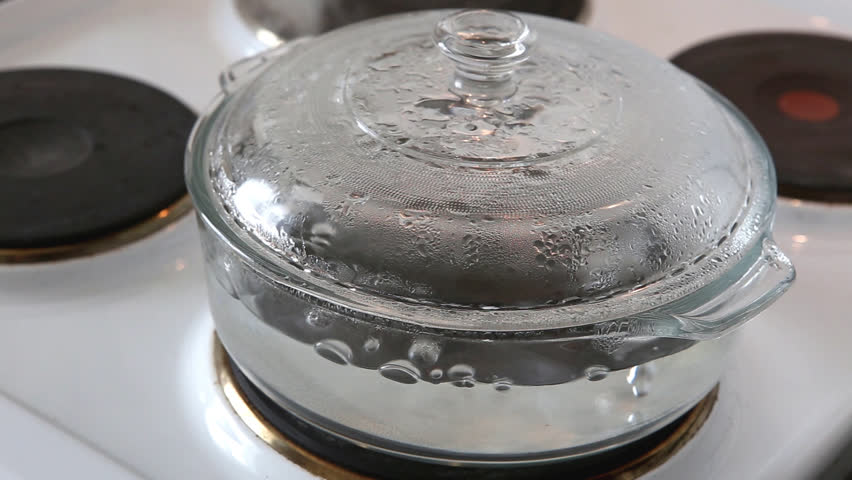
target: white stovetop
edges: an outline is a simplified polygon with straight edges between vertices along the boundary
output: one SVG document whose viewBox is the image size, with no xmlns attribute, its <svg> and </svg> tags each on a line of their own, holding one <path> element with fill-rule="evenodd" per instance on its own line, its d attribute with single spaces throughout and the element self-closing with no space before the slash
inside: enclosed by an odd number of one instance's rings
<svg viewBox="0 0 852 480">
<path fill-rule="evenodd" d="M 92 258 L 27 266 L 0 266 L 0 479 L 87 478 L 221 479 L 312 478 L 259 441 L 230 411 L 216 385 L 211 359 L 212 326 L 207 308 L 194 220 L 188 217 L 142 241 Z M 779 211 L 776 238 L 798 267 L 799 280 L 787 296 L 745 327 L 722 384 L 719 402 L 705 427 L 675 458 L 645 477 L 652 480 L 758 478 L 805 478 L 825 461 L 852 426 L 852 323 L 847 321 L 845 302 L 852 280 L 852 207 L 832 208 L 785 201 Z M 9 0 L 0 3 L 0 69 L 29 65 L 83 66 L 133 75 L 174 94 L 200 112 L 217 91 L 217 72 L 231 61 L 262 46 L 235 20 L 227 0 L 138 1 L 122 0 Z M 675 0 L 647 0 L 643 2 L 594 2 L 590 24 L 629 39 L 664 56 L 702 39 L 726 32 L 777 27 L 816 30 L 852 31 L 852 9 L 841 0 L 816 2 L 733 0 L 700 3 Z"/>
</svg>

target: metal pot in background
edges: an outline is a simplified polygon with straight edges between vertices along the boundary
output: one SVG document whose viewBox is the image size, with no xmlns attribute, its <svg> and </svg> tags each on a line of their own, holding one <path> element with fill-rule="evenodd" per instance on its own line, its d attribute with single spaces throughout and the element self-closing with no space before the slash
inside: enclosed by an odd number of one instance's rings
<svg viewBox="0 0 852 480">
<path fill-rule="evenodd" d="M 263 29 L 272 33 L 281 40 L 315 35 L 353 23 L 380 16 L 427 9 L 456 8 L 490 8 L 526 12 L 570 20 L 577 20 L 583 12 L 585 5 L 584 0 L 323 0 L 310 1 L 294 0 L 234 0 L 236 9 L 245 22 L 257 29 Z"/>
</svg>

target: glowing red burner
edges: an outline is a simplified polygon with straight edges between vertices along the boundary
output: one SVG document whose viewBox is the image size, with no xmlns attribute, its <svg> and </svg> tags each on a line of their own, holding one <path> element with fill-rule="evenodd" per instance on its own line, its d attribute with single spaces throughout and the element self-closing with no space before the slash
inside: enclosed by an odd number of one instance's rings
<svg viewBox="0 0 852 480">
<path fill-rule="evenodd" d="M 831 120 L 837 117 L 840 109 L 837 100 L 832 96 L 813 90 L 801 89 L 787 91 L 778 96 L 777 103 L 779 110 L 789 117 L 799 120 L 811 122 L 823 122 Z"/>
</svg>

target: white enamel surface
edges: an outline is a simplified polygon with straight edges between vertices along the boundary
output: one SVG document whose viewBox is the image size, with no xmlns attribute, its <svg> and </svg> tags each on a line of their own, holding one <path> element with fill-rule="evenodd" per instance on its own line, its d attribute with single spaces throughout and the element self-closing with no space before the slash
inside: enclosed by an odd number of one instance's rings
<svg viewBox="0 0 852 480">
<path fill-rule="evenodd" d="M 232 414 L 217 386 L 211 362 L 211 327 L 193 218 L 187 217 L 165 230 L 132 245 L 90 258 L 31 266 L 0 266 L 0 479 L 74 478 L 239 479 L 283 478 L 301 480 L 313 477 L 265 446 Z M 830 207 L 786 201 L 779 208 L 776 239 L 797 265 L 799 280 L 786 297 L 743 329 L 721 388 L 720 399 L 708 423 L 676 457 L 645 477 L 654 480 L 750 478 L 795 479 L 809 476 L 852 429 L 852 386 L 848 369 L 852 362 L 852 328 L 846 306 L 852 282 L 852 207 Z M 251 33 L 237 22 L 225 0 L 139 1 L 72 0 L 61 4 L 50 0 L 16 0 L 0 4 L 0 69 L 29 65 L 67 65 L 92 67 L 137 76 L 174 94 L 199 111 L 217 91 L 216 74 L 228 61 L 260 48 Z M 590 22 L 594 27 L 610 31 L 664 56 L 711 36 L 755 28 L 789 27 L 803 30 L 852 29 L 850 7 L 826 0 L 793 10 L 792 0 L 692 2 L 649 0 L 641 2 L 594 1 Z"/>
<path fill-rule="evenodd" d="M 276 44 L 278 39 L 273 34 L 266 32 L 258 32 L 248 26 L 239 16 L 235 8 L 235 2 L 231 0 L 209 0 L 207 13 L 212 31 L 215 32 L 213 39 L 221 50 L 230 58 L 237 59 L 254 55 L 267 48 Z"/>
<path fill-rule="evenodd" d="M 118 480 L 137 480 L 141 478 L 115 462 L 106 455 L 92 448 L 41 418 L 32 414 L 6 397 L 0 395 L 0 417 L 4 430 L 15 434 L 0 435 L 0 478 L 11 480 L 34 478 L 58 478 L 57 473 L 72 472 L 80 478 L 108 478 Z M 43 452 L 51 452 L 51 458 L 46 459 Z"/>
</svg>

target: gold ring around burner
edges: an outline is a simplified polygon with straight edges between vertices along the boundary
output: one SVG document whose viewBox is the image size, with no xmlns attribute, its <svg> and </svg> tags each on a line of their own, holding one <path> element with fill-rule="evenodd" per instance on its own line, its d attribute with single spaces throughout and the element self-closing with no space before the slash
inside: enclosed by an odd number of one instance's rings
<svg viewBox="0 0 852 480">
<path fill-rule="evenodd" d="M 251 405 L 245 398 L 234 377 L 224 347 L 216 334 L 214 334 L 214 361 L 219 383 L 229 404 L 240 419 L 263 441 L 286 458 L 314 475 L 327 480 L 369 480 L 369 478 L 350 471 L 325 460 L 311 453 L 292 442 L 264 419 Z"/>
<path fill-rule="evenodd" d="M 37 248 L 22 248 L 6 249 L 0 248 L 0 264 L 7 264 L 30 263 L 63 260 L 77 257 L 93 255 L 125 245 L 147 236 L 176 221 L 192 210 L 192 203 L 190 197 L 186 194 L 169 206 L 161 210 L 155 215 L 122 230 L 89 240 L 60 246 Z"/>
<path fill-rule="evenodd" d="M 218 377 L 218 381 L 228 402 L 236 414 L 256 436 L 286 458 L 314 475 L 327 480 L 366 480 L 370 478 L 346 469 L 315 455 L 294 443 L 263 418 L 259 412 L 251 405 L 237 383 L 225 350 L 218 336 L 214 332 L 213 345 L 214 364 Z M 719 386 L 717 385 L 682 418 L 677 428 L 656 446 L 633 460 L 611 471 L 594 477 L 589 480 L 635 480 L 661 465 L 673 456 L 694 437 L 710 415 L 718 397 Z"/>
</svg>

